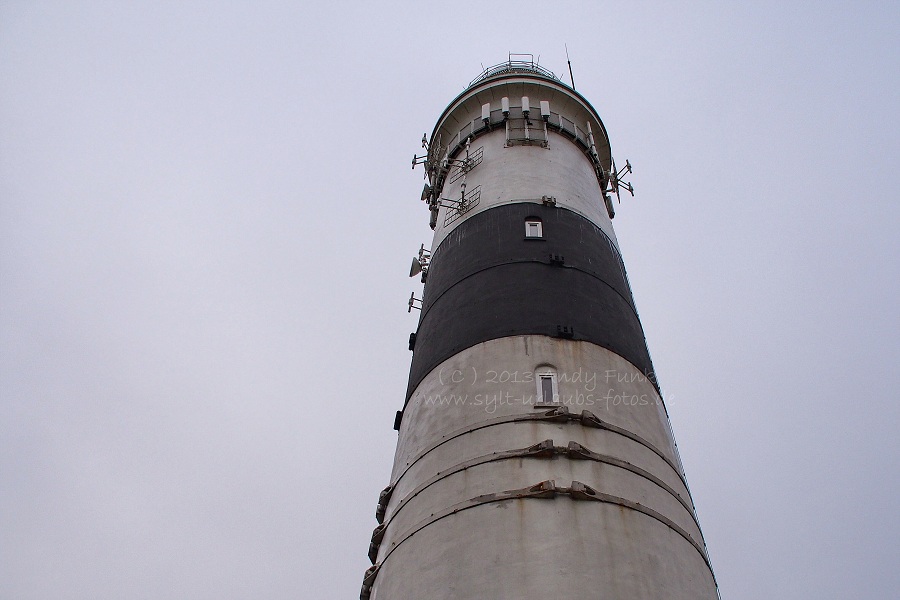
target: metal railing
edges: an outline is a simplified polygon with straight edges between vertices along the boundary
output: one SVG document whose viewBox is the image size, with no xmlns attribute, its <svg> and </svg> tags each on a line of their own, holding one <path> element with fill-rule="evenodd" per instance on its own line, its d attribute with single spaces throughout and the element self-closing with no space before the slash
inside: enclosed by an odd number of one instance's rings
<svg viewBox="0 0 900 600">
<path fill-rule="evenodd" d="M 551 71 L 541 66 L 535 62 L 532 54 L 514 54 L 510 53 L 508 61 L 486 68 L 480 75 L 470 82 L 468 87 L 470 88 L 480 82 L 497 76 L 522 73 L 537 74 L 561 82 L 561 80 Z M 529 57 L 527 61 L 517 57 Z"/>
</svg>

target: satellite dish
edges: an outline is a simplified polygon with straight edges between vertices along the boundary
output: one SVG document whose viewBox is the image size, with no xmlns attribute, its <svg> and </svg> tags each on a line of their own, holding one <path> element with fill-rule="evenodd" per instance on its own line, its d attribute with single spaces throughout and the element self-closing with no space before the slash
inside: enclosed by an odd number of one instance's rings
<svg viewBox="0 0 900 600">
<path fill-rule="evenodd" d="M 421 272 L 422 272 L 422 265 L 418 258 L 413 258 L 410 270 L 409 277 L 413 277 Z"/>
</svg>

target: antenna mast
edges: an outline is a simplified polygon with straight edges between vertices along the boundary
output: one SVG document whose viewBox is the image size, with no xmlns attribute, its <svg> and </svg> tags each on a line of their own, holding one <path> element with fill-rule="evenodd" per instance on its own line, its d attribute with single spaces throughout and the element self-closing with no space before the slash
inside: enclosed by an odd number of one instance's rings
<svg viewBox="0 0 900 600">
<path fill-rule="evenodd" d="M 575 89 L 574 80 L 572 72 L 571 60 L 570 62 L 567 47 L 568 46 L 564 44 L 565 49 L 567 58 L 568 67 L 570 75 L 570 80 L 572 84 L 572 89 L 574 90 Z"/>
</svg>

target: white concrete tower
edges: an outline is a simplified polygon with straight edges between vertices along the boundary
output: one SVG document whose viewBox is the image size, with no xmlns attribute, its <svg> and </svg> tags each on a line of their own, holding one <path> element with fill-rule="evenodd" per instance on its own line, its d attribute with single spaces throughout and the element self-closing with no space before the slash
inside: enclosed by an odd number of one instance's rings
<svg viewBox="0 0 900 600">
<path fill-rule="evenodd" d="M 415 164 L 423 164 L 429 180 L 422 195 L 430 210 L 434 241 L 413 265 L 425 267 L 423 300 L 409 302 L 421 310 L 417 332 L 409 339 L 413 356 L 406 401 L 395 422 L 399 438 L 389 486 L 381 493 L 369 555 L 374 565 L 365 574 L 360 598 L 376 600 L 474 600 L 567 598 L 698 600 L 718 598 L 717 588 L 612 227 L 613 206 L 608 195 L 619 187 L 606 131 L 595 109 L 580 94 L 533 61 L 511 59 L 484 72 L 445 109 Z"/>
</svg>

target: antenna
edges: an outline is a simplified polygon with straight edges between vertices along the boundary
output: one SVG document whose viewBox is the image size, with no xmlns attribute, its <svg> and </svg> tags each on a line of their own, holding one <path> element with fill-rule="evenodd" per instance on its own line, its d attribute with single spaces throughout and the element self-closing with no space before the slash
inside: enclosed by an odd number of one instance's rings
<svg viewBox="0 0 900 600">
<path fill-rule="evenodd" d="M 572 85 L 572 89 L 575 90 L 574 80 L 572 72 L 571 60 L 570 62 L 567 47 L 568 46 L 564 44 L 565 49 L 567 58 L 568 67 L 570 75 L 570 80 Z"/>
<path fill-rule="evenodd" d="M 430 250 L 426 250 L 423 243 L 418 252 L 418 256 L 413 258 L 410 270 L 409 276 L 412 277 L 422 272 L 422 281 L 424 284 L 427 274 L 430 256 Z"/>
<path fill-rule="evenodd" d="M 612 159 L 608 178 L 609 188 L 605 190 L 605 193 L 615 193 L 619 202 L 621 203 L 620 190 L 628 191 L 634 197 L 634 189 L 632 183 L 622 181 L 621 178 L 624 174 L 632 173 L 632 167 L 627 159 L 626 166 L 617 171 L 614 159 Z"/>
</svg>

